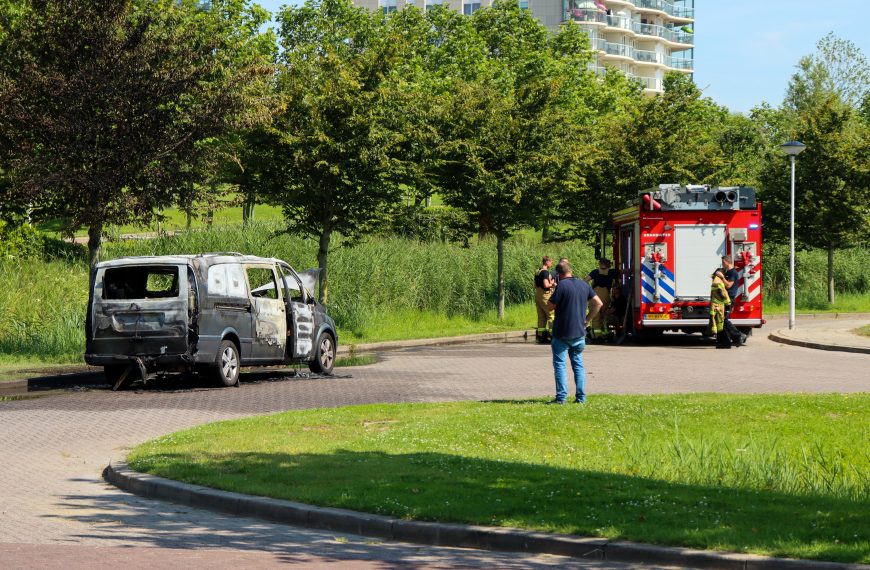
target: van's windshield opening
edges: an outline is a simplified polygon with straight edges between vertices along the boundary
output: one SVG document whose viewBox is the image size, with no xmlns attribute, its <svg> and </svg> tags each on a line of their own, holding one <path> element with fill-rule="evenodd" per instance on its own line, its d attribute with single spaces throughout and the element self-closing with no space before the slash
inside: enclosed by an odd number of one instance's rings
<svg viewBox="0 0 870 570">
<path fill-rule="evenodd" d="M 132 266 L 128 267 L 106 268 L 104 279 L 103 297 L 108 300 L 126 300 L 172 298 L 179 296 L 179 271 L 177 266 Z"/>
</svg>

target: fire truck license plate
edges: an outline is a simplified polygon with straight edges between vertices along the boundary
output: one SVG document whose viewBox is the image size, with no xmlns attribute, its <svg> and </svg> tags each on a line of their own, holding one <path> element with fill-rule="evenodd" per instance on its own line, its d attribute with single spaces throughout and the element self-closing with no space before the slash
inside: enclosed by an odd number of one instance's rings
<svg viewBox="0 0 870 570">
<path fill-rule="evenodd" d="M 659 313 L 657 314 L 645 314 L 644 317 L 645 320 L 668 320 L 672 316 L 668 313 Z"/>
</svg>

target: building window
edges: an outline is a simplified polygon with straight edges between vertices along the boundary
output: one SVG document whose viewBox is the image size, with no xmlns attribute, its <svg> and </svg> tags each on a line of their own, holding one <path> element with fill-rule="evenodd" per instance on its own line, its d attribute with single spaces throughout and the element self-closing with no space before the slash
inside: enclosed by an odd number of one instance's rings
<svg viewBox="0 0 870 570">
<path fill-rule="evenodd" d="M 524 10 L 528 10 L 529 8 L 529 0 L 519 0 L 519 7 Z"/>
<path fill-rule="evenodd" d="M 481 5 L 479 1 L 475 2 L 474 1 L 470 2 L 463 2 L 463 15 L 470 15 L 480 9 Z"/>
<path fill-rule="evenodd" d="M 442 5 L 443 1 L 444 0 L 425 0 L 425 6 L 426 10 L 428 10 L 434 8 L 434 7 Z"/>
<path fill-rule="evenodd" d="M 397 11 L 397 0 L 379 0 L 379 6 L 382 10 L 385 15 Z"/>
</svg>

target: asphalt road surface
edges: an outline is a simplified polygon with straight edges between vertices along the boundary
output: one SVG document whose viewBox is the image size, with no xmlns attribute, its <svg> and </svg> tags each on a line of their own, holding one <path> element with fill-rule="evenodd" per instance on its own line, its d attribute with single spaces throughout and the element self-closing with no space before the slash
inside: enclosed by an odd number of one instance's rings
<svg viewBox="0 0 870 570">
<path fill-rule="evenodd" d="M 122 459 L 129 448 L 148 439 L 197 424 L 283 410 L 368 403 L 551 397 L 554 389 L 548 347 L 525 342 L 416 349 L 384 354 L 379 364 L 338 370 L 333 378 L 313 378 L 271 369 L 243 375 L 241 388 L 213 389 L 195 379 L 167 380 L 121 392 L 112 392 L 97 373 L 29 380 L 29 398 L 0 403 L 0 567 L 65 568 L 125 567 L 258 568 L 294 565 L 329 568 L 545 568 L 549 567 L 628 568 L 618 564 L 569 560 L 559 557 L 418 546 L 304 529 L 227 516 L 129 495 L 103 482 L 100 471 L 112 460 Z M 869 355 L 819 351 L 774 343 L 757 333 L 746 347 L 723 352 L 697 336 L 673 335 L 657 346 L 590 346 L 585 353 L 589 399 L 598 393 L 767 392 L 867 392 Z"/>
</svg>

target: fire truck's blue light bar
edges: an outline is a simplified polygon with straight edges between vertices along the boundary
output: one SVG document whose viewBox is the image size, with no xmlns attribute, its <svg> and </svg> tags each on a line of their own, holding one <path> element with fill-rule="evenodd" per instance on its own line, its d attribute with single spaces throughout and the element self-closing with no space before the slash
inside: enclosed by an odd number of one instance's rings
<svg viewBox="0 0 870 570">
<path fill-rule="evenodd" d="M 758 224 L 752 223 L 750 224 L 749 225 L 749 229 L 757 229 L 759 227 Z"/>
</svg>

